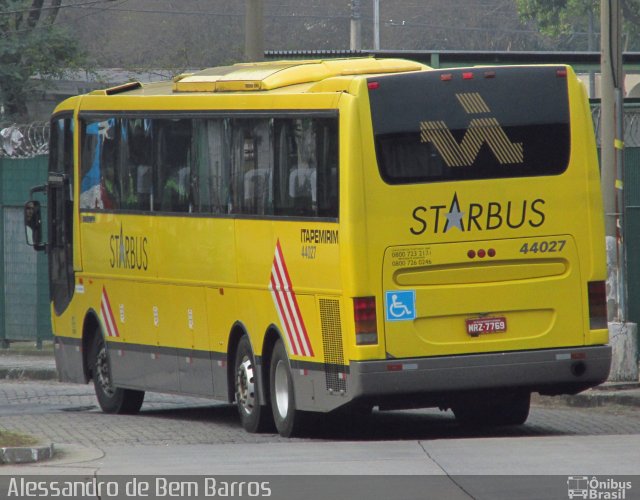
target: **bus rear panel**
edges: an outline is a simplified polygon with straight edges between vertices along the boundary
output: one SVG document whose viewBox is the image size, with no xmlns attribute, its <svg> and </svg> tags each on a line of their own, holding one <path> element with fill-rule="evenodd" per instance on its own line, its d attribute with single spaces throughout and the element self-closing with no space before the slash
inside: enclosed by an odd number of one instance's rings
<svg viewBox="0 0 640 500">
<path fill-rule="evenodd" d="M 458 397 L 474 391 L 538 391 L 546 394 L 573 393 L 605 381 L 610 365 L 604 292 L 604 236 L 597 161 L 589 110 L 583 89 L 571 69 L 562 65 L 533 67 L 473 68 L 370 77 L 367 82 L 372 128 L 371 140 L 364 139 L 363 151 L 375 151 L 375 156 L 363 153 L 367 223 L 366 230 L 369 274 L 381 276 L 376 292 L 378 323 L 386 360 L 354 362 L 350 367 L 361 396 L 382 405 L 415 406 L 431 403 L 454 407 Z"/>
</svg>

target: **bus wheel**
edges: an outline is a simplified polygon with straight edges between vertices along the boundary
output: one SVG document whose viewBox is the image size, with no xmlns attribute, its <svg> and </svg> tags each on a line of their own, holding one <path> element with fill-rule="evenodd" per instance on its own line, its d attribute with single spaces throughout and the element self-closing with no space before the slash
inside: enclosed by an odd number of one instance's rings
<svg viewBox="0 0 640 500">
<path fill-rule="evenodd" d="M 247 337 L 243 336 L 238 345 L 235 361 L 235 398 L 242 425 L 245 430 L 252 433 L 263 432 L 267 430 L 271 422 L 270 407 L 260 404 L 257 382 L 257 370 L 250 343 Z"/>
<path fill-rule="evenodd" d="M 453 406 L 453 411 L 457 421 L 465 425 L 478 426 L 498 426 L 521 425 L 527 420 L 530 408 L 530 392 L 526 391 L 515 391 L 495 394 L 483 394 L 474 399 L 461 402 Z"/>
<path fill-rule="evenodd" d="M 290 366 L 285 347 L 282 341 L 278 341 L 274 347 L 271 360 L 270 369 L 270 387 L 271 403 L 273 411 L 273 415 L 276 428 L 281 436 L 286 437 L 297 435 L 301 432 L 303 425 L 303 420 L 304 414 L 300 411 L 296 409 L 292 375 Z"/>
<path fill-rule="evenodd" d="M 100 331 L 96 331 L 91 353 L 92 371 L 92 375 L 96 396 L 101 409 L 106 413 L 123 414 L 136 414 L 140 409 L 144 399 L 145 391 L 118 388 L 113 386 L 111 376 L 111 370 L 105 342 Z"/>
</svg>

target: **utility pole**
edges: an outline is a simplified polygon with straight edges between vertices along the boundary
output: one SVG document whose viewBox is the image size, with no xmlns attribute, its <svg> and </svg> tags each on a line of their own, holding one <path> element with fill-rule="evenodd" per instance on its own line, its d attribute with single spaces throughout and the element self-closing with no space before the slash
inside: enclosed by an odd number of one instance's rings
<svg viewBox="0 0 640 500">
<path fill-rule="evenodd" d="M 252 61 L 260 61 L 264 59 L 264 29 L 263 0 L 246 0 L 245 13 L 245 60 L 249 62 Z"/>
<path fill-rule="evenodd" d="M 612 363 L 609 381 L 638 381 L 638 370 L 637 355 L 638 349 L 637 324 L 627 322 L 626 285 L 626 257 L 624 235 L 624 93 L 621 36 L 621 26 L 622 20 L 620 0 L 601 0 L 601 127 L 601 173 L 605 219 L 608 276 L 607 285 L 607 297 L 609 328 L 609 341 L 612 347 Z"/>
<path fill-rule="evenodd" d="M 622 93 L 622 69 L 620 37 L 621 19 L 619 0 L 601 0 L 601 117 L 601 146 L 602 184 L 605 215 L 605 229 L 608 247 L 615 244 L 615 251 L 608 252 L 610 274 L 616 274 L 617 282 L 615 297 L 615 304 L 610 304 L 609 319 L 622 322 L 626 319 L 624 281 L 624 268 L 622 236 L 623 226 L 623 181 L 622 177 L 623 143 L 621 122 L 623 118 Z"/>
<path fill-rule="evenodd" d="M 595 42 L 594 38 L 595 26 L 595 22 L 594 7 L 592 4 L 589 8 L 588 17 L 588 41 L 587 39 L 588 47 L 587 51 L 592 52 L 595 50 Z M 593 99 L 596 95 L 595 75 L 595 71 L 591 70 L 589 73 L 589 97 Z"/>
<path fill-rule="evenodd" d="M 350 50 L 355 51 L 361 50 L 362 45 L 361 42 L 362 37 L 361 34 L 361 0 L 351 0 L 351 11 L 350 34 Z"/>
<path fill-rule="evenodd" d="M 374 50 L 380 50 L 380 23 L 379 0 L 373 0 L 373 28 L 374 32 L 373 47 Z"/>
</svg>

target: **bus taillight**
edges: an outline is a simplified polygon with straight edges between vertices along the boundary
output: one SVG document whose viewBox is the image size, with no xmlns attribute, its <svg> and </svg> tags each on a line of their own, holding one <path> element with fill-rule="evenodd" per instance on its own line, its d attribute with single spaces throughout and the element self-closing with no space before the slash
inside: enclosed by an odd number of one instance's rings
<svg viewBox="0 0 640 500">
<path fill-rule="evenodd" d="M 354 314 L 356 337 L 356 345 L 369 345 L 378 343 L 377 329 L 376 308 L 375 297 L 358 297 L 354 299 Z"/>
<path fill-rule="evenodd" d="M 590 329 L 603 329 L 607 328 L 607 310 L 606 287 L 606 281 L 595 281 L 588 283 L 589 318 L 590 322 Z"/>
</svg>

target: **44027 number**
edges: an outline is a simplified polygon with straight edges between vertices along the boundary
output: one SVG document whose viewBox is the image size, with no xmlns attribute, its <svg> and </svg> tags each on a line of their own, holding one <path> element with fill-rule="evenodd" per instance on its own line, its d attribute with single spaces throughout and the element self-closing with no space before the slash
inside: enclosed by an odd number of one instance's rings
<svg viewBox="0 0 640 500">
<path fill-rule="evenodd" d="M 301 255 L 303 259 L 315 259 L 316 257 L 317 246 L 315 245 L 302 245 Z"/>
<path fill-rule="evenodd" d="M 566 244 L 566 240 L 552 240 L 546 241 L 542 241 L 530 243 L 524 243 L 520 249 L 520 253 L 526 254 L 531 253 L 548 253 L 561 252 Z"/>
</svg>

